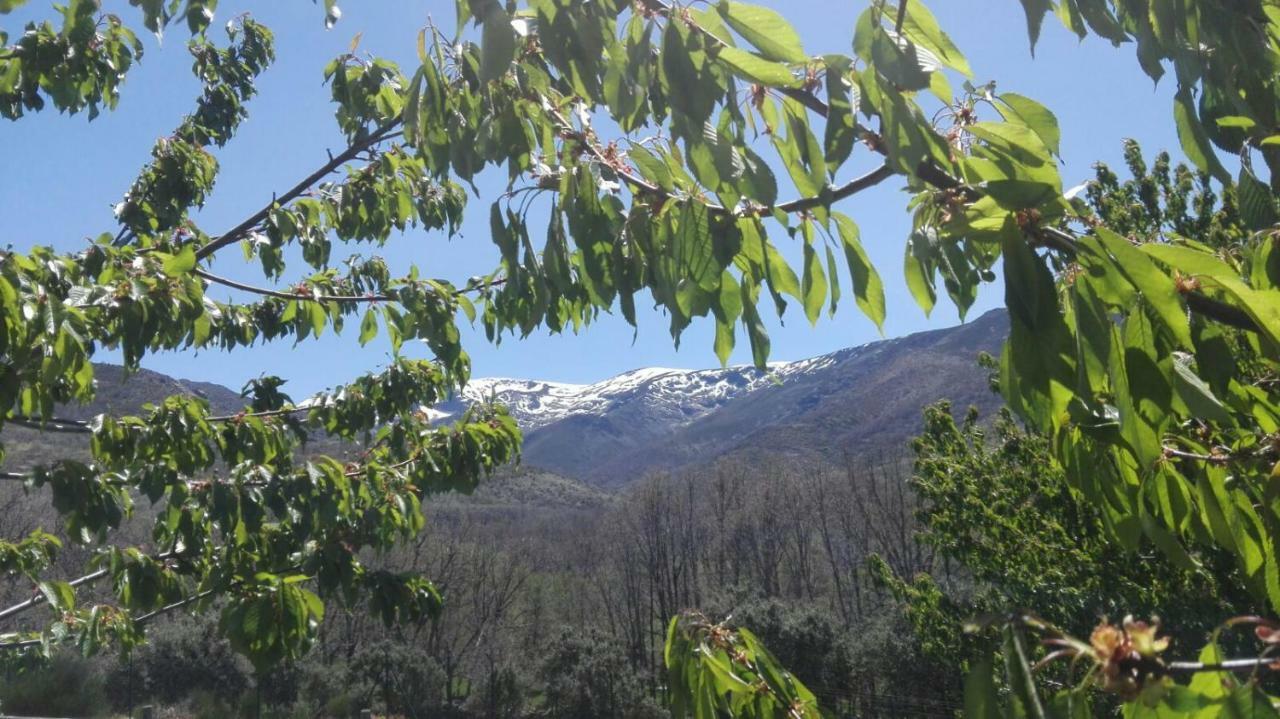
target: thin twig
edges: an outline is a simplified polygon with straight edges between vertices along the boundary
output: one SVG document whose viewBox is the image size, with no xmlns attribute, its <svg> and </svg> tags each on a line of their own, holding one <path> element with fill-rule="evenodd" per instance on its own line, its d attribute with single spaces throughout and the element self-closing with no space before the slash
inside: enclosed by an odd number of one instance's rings
<svg viewBox="0 0 1280 719">
<path fill-rule="evenodd" d="M 1162 451 L 1166 456 L 1193 460 L 1217 464 L 1227 464 L 1239 458 L 1229 454 L 1201 454 L 1184 451 L 1173 447 L 1164 446 Z"/>
<path fill-rule="evenodd" d="M 54 419 L 43 421 L 30 419 L 23 417 L 10 417 L 7 422 L 38 431 L 45 431 L 71 433 L 91 433 L 86 423 L 73 421 L 67 422 Z"/>
<path fill-rule="evenodd" d="M 1190 674 L 1225 671 L 1268 670 L 1275 670 L 1279 660 L 1275 657 L 1258 657 L 1254 658 L 1233 659 L 1214 663 L 1183 661 L 1169 662 L 1166 666 L 1166 673 L 1171 674 Z"/>
<path fill-rule="evenodd" d="M 354 303 L 399 302 L 398 296 L 383 293 L 360 295 L 320 295 L 281 291 L 248 284 L 217 275 L 202 269 L 194 269 L 193 273 L 209 282 L 258 295 L 288 300 L 321 302 Z M 455 297 L 500 286 L 506 284 L 506 278 L 497 278 L 454 290 L 450 295 Z"/>
<path fill-rule="evenodd" d="M 384 294 L 352 295 L 319 295 L 289 292 L 260 287 L 244 283 L 214 274 L 202 269 L 194 269 L 193 273 L 209 282 L 264 296 L 289 300 L 346 303 L 375 302 L 382 302 L 395 301 L 392 296 Z"/>
</svg>

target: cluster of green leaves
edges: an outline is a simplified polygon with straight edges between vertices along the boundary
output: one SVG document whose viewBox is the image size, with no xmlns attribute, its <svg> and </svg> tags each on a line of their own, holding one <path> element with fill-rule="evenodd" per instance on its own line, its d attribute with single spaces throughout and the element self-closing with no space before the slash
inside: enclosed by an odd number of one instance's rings
<svg viewBox="0 0 1280 719">
<path fill-rule="evenodd" d="M 41 592 L 32 600 L 1 611 L 6 619 L 43 604 L 53 611 L 43 628 L 7 632 L 0 637 L 4 649 L 49 651 L 58 643 L 74 643 L 87 654 L 110 644 L 135 645 L 150 618 L 183 607 L 221 606 L 220 631 L 261 669 L 307 651 L 330 600 L 352 603 L 368 598 L 370 611 L 390 623 L 434 617 L 442 598 L 428 579 L 366 567 L 369 550 L 383 551 L 423 528 L 422 497 L 433 492 L 470 491 L 484 474 L 518 456 L 519 430 L 500 408 L 478 408 L 446 426 L 431 422 L 426 409 L 455 392 L 470 372 L 455 322 L 459 309 L 474 312 L 464 293 L 446 282 L 421 279 L 416 269 L 395 279 L 382 259 L 351 257 L 342 273 L 329 263 L 331 241 L 383 241 L 409 224 L 456 230 L 465 199 L 456 184 L 429 181 L 420 158 L 399 146 L 372 150 L 391 130 L 361 134 L 362 147 L 348 151 L 298 191 L 251 217 L 240 229 L 211 238 L 189 218 L 213 188 L 218 164 L 209 150 L 229 142 L 255 93 L 254 80 L 274 59 L 272 33 L 247 17 L 228 27 L 229 45 L 217 47 L 204 36 L 214 2 L 144 2 L 144 24 L 157 34 L 176 16 L 186 17 L 195 36 L 189 45 L 204 92 L 172 136 L 158 140 L 150 162 L 117 208 L 118 233 L 105 233 L 85 251 L 65 255 L 41 247 L 0 255 L 0 351 L 6 358 L 0 392 L 5 422 L 40 428 L 47 422 L 89 436 L 89 460 L 52 459 L 22 475 L 4 474 L 50 496 L 65 538 L 90 549 L 85 575 L 72 580 L 45 577 L 62 542 L 44 531 L 0 543 L 4 573 L 25 575 Z M 93 355 L 98 347 L 119 348 L 130 370 L 149 352 L 189 348 L 237 348 L 288 337 L 298 343 L 342 324 L 366 304 L 359 341 L 368 343 L 385 323 L 396 354 L 390 366 L 297 404 L 280 391 L 280 378 L 260 378 L 245 389 L 250 402 L 243 412 L 215 417 L 202 399 L 175 395 L 135 416 L 100 416 L 87 423 L 56 419 L 57 406 L 93 398 Z M 3 76 L 28 83 L 23 110 L 41 109 L 44 91 L 68 112 L 113 105 L 127 62 L 110 73 L 76 64 L 113 40 L 89 31 L 123 27 L 115 16 L 99 16 L 96 3 L 76 2 L 63 14 L 87 25 L 56 36 L 33 27 L 20 43 L 2 50 Z M 282 247 L 297 240 L 315 274 L 283 291 L 229 283 L 259 297 L 257 302 L 217 302 L 205 295 L 210 283 L 225 281 L 200 267 L 218 249 L 241 241 L 273 279 L 285 271 Z M 149 549 L 119 543 L 118 534 L 142 498 L 152 504 Z M 354 460 L 304 455 L 303 444 L 320 434 L 345 440 L 360 452 Z M 339 118 L 364 117 L 365 96 L 333 79 Z M 347 181 L 310 186 L 366 149 L 374 156 L 368 166 L 347 168 Z M 399 354 L 407 340 L 425 340 L 439 361 L 411 360 Z M 376 105 L 378 126 L 399 124 L 400 99 Z M 78 100 L 36 76 L 37 71 L 51 77 L 77 76 Z M 371 93 L 401 98 L 395 71 L 376 79 Z M 106 599 L 83 600 L 77 588 L 103 579 L 112 586 Z M 49 47 L 27 50 L 51 37 L 61 43 L 58 58 Z"/>
<path fill-rule="evenodd" d="M 921 540 L 937 548 L 962 576 L 960 591 L 931 576 L 896 577 L 883 565 L 879 574 L 898 598 L 905 601 L 907 614 L 924 652 L 957 667 L 972 657 L 979 643 L 965 637 L 960 630 L 972 617 L 993 615 L 1014 608 L 1034 609 L 1037 615 L 1070 633 L 1087 634 L 1101 617 L 1121 617 L 1129 613 L 1160 614 L 1178 649 L 1198 645 L 1230 612 L 1244 613 L 1256 605 L 1240 587 L 1230 558 L 1221 552 L 1200 552 L 1194 568 L 1176 566 L 1154 548 L 1146 545 L 1136 556 L 1109 540 L 1097 508 L 1072 491 L 1053 459 L 1047 439 L 1021 429 L 1006 409 L 986 429 L 972 409 L 958 425 L 945 402 L 925 409 L 925 430 L 914 442 L 916 457 L 912 486 L 920 499 Z"/>
<path fill-rule="evenodd" d="M 49 22 L 29 24 L 24 34 L 11 45 L 9 33 L 0 30 L 0 114 L 9 119 L 21 118 L 27 111 L 40 111 L 50 100 L 58 110 L 73 113 L 86 109 L 91 117 L 96 117 L 102 109 L 113 110 L 119 99 L 119 87 L 125 74 L 142 54 L 142 46 L 136 35 L 115 16 L 108 17 L 103 25 L 99 25 L 98 4 L 93 0 L 73 0 L 61 9 L 62 23 L 60 29 Z M 7 13 L 22 2 L 0 2 L 0 13 Z"/>
<path fill-rule="evenodd" d="M 751 82 L 762 78 L 781 89 L 798 91 L 806 75 L 820 74 L 824 65 L 806 57 L 794 32 L 774 12 L 735 2 L 674 17 L 670 8 L 654 4 L 631 10 L 624 2 L 580 6 L 541 1 L 511 16 L 495 3 L 475 3 L 467 17 L 482 25 L 481 45 L 421 47 L 424 65 L 410 81 L 404 116 L 406 137 L 428 160 L 430 170 L 467 179 L 486 165 L 506 165 L 513 190 L 491 207 L 493 238 L 503 256 L 501 289 L 482 295 L 483 320 L 491 338 L 512 330 L 524 334 L 544 324 L 554 329 L 580 327 L 615 306 L 634 323 L 637 291 L 648 288 L 655 303 L 668 312 L 676 339 L 695 317 L 714 316 L 718 329 L 714 348 L 723 360 L 735 345 L 735 326 L 743 325 L 759 363 L 768 356 L 768 341 L 756 307 L 766 287 L 780 313 L 788 296 L 801 303 L 811 322 L 841 299 L 840 254 L 845 257 L 858 304 L 877 322 L 884 320 L 883 286 L 863 250 L 854 220 L 828 210 L 830 203 L 887 177 L 884 169 L 839 185 L 831 184 L 852 151 L 857 134 L 850 59 L 831 58 L 844 69 L 828 75 L 828 84 L 844 97 L 842 130 L 831 129 L 820 143 L 802 99 L 777 94 Z M 534 196 L 555 192 L 544 243 L 534 244 L 525 218 Z M 792 270 L 768 235 L 775 223 L 803 244 L 803 268 Z M 799 193 L 799 199 L 779 204 L 779 180 L 764 156 L 771 143 Z M 591 123 L 596 110 L 625 131 L 623 138 L 605 141 Z M 672 138 L 648 138 L 639 132 L 667 122 Z M 908 14 L 936 30 L 928 13 L 920 7 Z M 738 39 L 763 43 L 756 54 L 738 47 Z M 738 102 L 742 91 L 751 91 L 751 103 Z M 522 175 L 533 182 L 515 187 Z"/>
<path fill-rule="evenodd" d="M 1096 618 L 1136 612 L 1160 613 L 1171 630 L 1175 649 L 1195 646 L 1230 614 L 1253 613 L 1266 595 L 1258 585 L 1250 587 L 1236 551 L 1202 542 L 1185 550 L 1157 529 L 1131 529 L 1126 552 L 1107 529 L 1106 505 L 1071 485 L 1052 461 L 1053 445 L 1042 436 L 1019 429 L 1004 415 L 991 428 L 998 440 L 993 448 L 971 412 L 963 427 L 957 427 L 945 405 L 926 411 L 926 432 L 917 441 L 916 487 L 925 499 L 923 538 L 963 564 L 986 589 L 959 603 L 926 577 L 910 583 L 888 578 L 898 594 L 907 600 L 913 624 L 925 647 L 960 664 L 984 643 L 958 638 L 956 630 L 964 618 L 1029 607 L 1052 624 L 1051 635 L 1088 633 Z M 1149 168 L 1136 142 L 1127 141 L 1124 155 L 1132 179 L 1123 180 L 1101 164 L 1078 207 L 1088 222 L 1152 242 L 1175 242 L 1189 236 L 1220 252 L 1236 252 L 1251 241 L 1247 222 L 1235 205 L 1240 189 L 1228 182 L 1218 197 L 1207 174 L 1172 165 L 1168 154 L 1160 153 Z M 1015 689 L 1004 706 L 995 697 L 990 663 L 979 663 L 970 671 L 968 712 L 976 716 L 1019 716 L 1038 707 L 1047 716 L 1087 715 L 1093 687 L 1116 692 L 1115 673 L 1106 671 L 1105 653 L 1086 649 L 1088 672 L 1075 688 L 1042 703 L 1032 683 L 1017 687 L 1030 673 L 1024 663 L 1031 656 L 1022 648 L 1022 666 L 1010 638 L 1020 627 L 1006 627 L 1004 683 Z M 1125 711 L 1132 716 L 1238 716 L 1253 701 L 1265 717 L 1272 707 L 1252 682 L 1222 684 L 1222 676 L 1199 676 L 1187 687 L 1163 678 L 1168 666 L 1153 663 L 1154 673 L 1134 677 L 1126 686 L 1142 690 Z M 1231 381 L 1251 383 L 1267 376 L 1269 364 L 1246 332 L 1230 331 L 1222 336 L 1238 365 Z M 1220 464 L 1229 463 L 1221 448 L 1202 456 L 1169 456 Z M 1223 653 L 1216 641 L 1205 651 L 1215 665 Z M 1068 283 L 1079 280 L 1070 275 L 1079 268 L 1068 268 L 1064 275 Z"/>
<path fill-rule="evenodd" d="M 285 247 L 293 243 L 300 246 L 304 261 L 314 268 L 323 271 L 331 265 L 332 237 L 344 242 L 367 242 L 383 245 L 393 233 L 416 227 L 428 230 L 446 229 L 451 236 L 456 232 L 466 203 L 466 195 L 461 187 L 447 180 L 437 183 L 428 178 L 421 159 L 398 148 L 390 148 L 367 166 L 351 171 L 344 182 L 320 182 L 312 196 L 299 198 L 288 206 L 274 207 L 263 223 L 263 231 L 243 241 L 246 259 L 257 256 L 267 276 L 279 277 L 285 268 L 283 255 Z M 370 277 L 368 270 L 348 276 L 348 293 L 377 293 L 391 280 L 383 266 L 378 275 Z M 332 287 L 333 294 L 344 288 Z"/>
<path fill-rule="evenodd" d="M 669 677 L 670 707 L 674 718 L 723 716 L 765 718 L 783 716 L 799 719 L 821 717 L 816 698 L 796 677 L 786 671 L 750 631 L 744 628 L 732 629 L 722 624 L 715 624 L 695 613 L 674 617 L 669 623 L 665 652 L 665 661 Z"/>
<path fill-rule="evenodd" d="M 188 48 L 195 59 L 193 71 L 205 86 L 194 112 L 185 118 L 172 136 L 158 140 L 153 149 L 153 163 L 143 171 L 116 210 L 119 222 L 132 234 L 158 234 L 172 231 L 183 223 L 188 209 L 202 206 L 208 192 L 212 190 L 217 171 L 217 161 L 203 148 L 209 144 L 224 146 L 248 112 L 243 105 L 255 94 L 254 81 L 274 60 L 273 40 L 269 29 L 247 18 L 238 25 L 227 25 L 231 46 L 221 50 L 202 37 L 191 40 Z"/>
</svg>

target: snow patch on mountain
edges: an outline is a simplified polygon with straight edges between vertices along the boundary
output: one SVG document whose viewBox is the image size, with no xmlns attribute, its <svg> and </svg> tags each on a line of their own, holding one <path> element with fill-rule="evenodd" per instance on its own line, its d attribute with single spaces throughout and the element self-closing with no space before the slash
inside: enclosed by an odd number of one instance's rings
<svg viewBox="0 0 1280 719">
<path fill-rule="evenodd" d="M 814 375 L 838 364 L 855 360 L 866 352 L 894 346 L 901 339 L 891 339 L 861 345 L 803 360 L 770 363 L 766 372 L 748 365 L 706 370 L 686 370 L 656 367 L 636 369 L 593 384 L 580 384 L 511 378 L 473 378 L 460 395 L 427 410 L 432 420 L 442 422 L 452 421 L 473 404 L 495 401 L 506 406 L 526 434 L 573 416 L 623 416 L 651 427 L 664 427 L 666 431 L 674 430 L 714 412 L 733 400 L 770 385 L 787 383 L 800 377 Z"/>
<path fill-rule="evenodd" d="M 441 419 L 453 418 L 471 404 L 493 400 L 505 405 L 524 431 L 530 432 L 575 415 L 601 415 L 633 403 L 648 416 L 670 422 L 672 428 L 695 420 L 719 408 L 730 400 L 776 381 L 780 382 L 797 373 L 809 372 L 834 361 L 826 356 L 802 361 L 773 363 L 767 372 L 748 366 L 706 370 L 685 370 L 653 367 L 634 370 L 594 384 L 579 384 L 507 378 L 472 379 L 459 397 L 435 407 L 432 415 Z"/>
</svg>

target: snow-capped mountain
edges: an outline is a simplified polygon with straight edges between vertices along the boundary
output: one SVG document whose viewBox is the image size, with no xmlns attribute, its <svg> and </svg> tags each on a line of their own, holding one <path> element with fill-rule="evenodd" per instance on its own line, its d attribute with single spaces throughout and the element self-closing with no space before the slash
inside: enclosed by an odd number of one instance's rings
<svg viewBox="0 0 1280 719">
<path fill-rule="evenodd" d="M 473 379 L 458 398 L 433 408 L 441 419 L 452 417 L 472 403 L 494 400 L 506 406 L 525 432 L 532 432 L 574 415 L 603 415 L 630 406 L 642 407 L 653 419 L 673 428 L 694 421 L 722 407 L 730 401 L 767 385 L 786 381 L 789 376 L 814 370 L 831 359 L 831 355 L 805 361 L 773 363 L 767 372 L 748 366 L 703 370 L 686 370 L 662 368 L 641 368 L 592 384 L 578 384 L 506 378 Z"/>
<path fill-rule="evenodd" d="M 805 360 L 773 364 L 767 373 L 748 366 L 706 370 L 638 369 L 591 385 L 507 378 L 473 379 L 460 397 L 433 408 L 442 420 L 455 416 L 472 403 L 493 399 L 506 405 L 525 432 L 524 463 L 607 487 L 624 484 L 648 471 L 677 468 L 731 454 L 802 454 L 838 457 L 844 453 L 899 447 L 919 428 L 922 407 L 941 398 L 950 398 L 958 405 L 976 404 L 988 410 L 997 404 L 975 359 L 979 351 L 996 352 L 1008 329 L 1007 314 L 999 309 L 958 327 L 876 342 Z"/>
</svg>

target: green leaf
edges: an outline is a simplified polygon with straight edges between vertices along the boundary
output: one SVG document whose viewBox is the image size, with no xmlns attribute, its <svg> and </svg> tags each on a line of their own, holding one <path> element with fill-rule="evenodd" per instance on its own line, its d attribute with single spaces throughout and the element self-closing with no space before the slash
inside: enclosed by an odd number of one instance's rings
<svg viewBox="0 0 1280 719">
<path fill-rule="evenodd" d="M 904 0 L 906 4 L 906 12 L 901 32 L 907 39 L 929 51 L 944 64 L 968 77 L 972 77 L 972 72 L 966 59 L 947 34 L 940 28 L 935 17 L 920 0 Z M 896 8 L 890 5 L 890 13 L 896 13 Z"/>
<path fill-rule="evenodd" d="M 1156 267 L 1145 254 L 1126 239 L 1104 228 L 1098 228 L 1095 234 L 1113 269 L 1133 285 L 1151 305 L 1180 346 L 1187 348 L 1192 347 L 1189 321 L 1180 301 L 1172 278 Z"/>
<path fill-rule="evenodd" d="M 1027 127 L 1041 139 L 1048 150 L 1055 155 L 1059 154 L 1061 134 L 1057 119 L 1046 107 L 1031 99 L 1015 93 L 1003 93 L 997 97 L 997 108 L 1007 121 L 1021 124 Z"/>
<path fill-rule="evenodd" d="M 1144 533 L 1169 560 L 1175 566 L 1184 571 L 1190 572 L 1196 570 L 1196 564 L 1178 539 L 1166 529 L 1158 524 L 1152 517 L 1144 513 L 1141 517 L 1141 521 Z"/>
<path fill-rule="evenodd" d="M 973 664 L 966 675 L 964 686 L 964 716 L 968 719 L 1000 719 L 999 698 L 994 680 L 992 662 L 988 659 Z"/>
<path fill-rule="evenodd" d="M 773 244 L 765 242 L 765 277 L 770 289 L 779 305 L 779 315 L 786 304 L 781 301 L 780 294 L 786 294 L 798 299 L 802 299 L 799 279 Z"/>
<path fill-rule="evenodd" d="M 163 263 L 163 269 L 166 275 L 172 277 L 176 277 L 190 272 L 196 265 L 195 249 L 193 244 L 188 244 L 177 254 L 166 257 Z"/>
<path fill-rule="evenodd" d="M 876 324 L 878 330 L 883 334 L 883 325 L 886 313 L 884 286 L 878 273 L 870 261 L 860 241 L 859 229 L 852 219 L 840 213 L 831 213 L 840 235 L 852 281 L 852 286 L 856 301 L 862 312 Z"/>
<path fill-rule="evenodd" d="M 716 8 L 731 28 L 750 43 L 768 59 L 784 62 L 802 63 L 807 60 L 799 35 L 781 14 L 768 8 L 734 0 L 721 0 Z"/>
<path fill-rule="evenodd" d="M 482 31 L 482 51 L 479 76 L 482 82 L 487 82 L 502 76 L 506 72 L 515 56 L 516 44 L 515 34 L 511 24 L 511 19 L 500 2 L 488 2 L 488 8 L 485 14 Z"/>
<path fill-rule="evenodd" d="M 327 315 L 322 304 L 318 302 L 308 302 L 307 305 L 312 332 L 314 337 L 319 338 L 324 330 L 327 320 Z"/>
<path fill-rule="evenodd" d="M 907 41 L 895 41 L 883 28 L 876 26 L 872 32 L 870 46 L 872 69 L 903 90 L 914 91 L 926 89 L 930 86 L 931 74 L 940 67 L 933 58 L 914 43 Z"/>
<path fill-rule="evenodd" d="M 1213 421 L 1225 425 L 1232 425 L 1232 417 L 1220 400 L 1215 396 L 1207 384 L 1184 362 L 1175 357 L 1172 364 L 1174 371 L 1172 375 L 1174 390 L 1196 417 Z"/>
<path fill-rule="evenodd" d="M 814 249 L 811 242 L 806 242 L 804 249 L 804 269 L 802 279 L 802 290 L 804 311 L 811 325 L 815 326 L 827 297 L 827 282 L 818 253 Z"/>
<path fill-rule="evenodd" d="M 860 100 L 859 91 L 849 80 L 850 58 L 838 55 L 826 55 L 824 59 L 827 67 L 825 81 L 829 108 L 824 130 L 824 158 L 829 174 L 834 175 L 836 170 L 849 157 L 856 142 L 856 115 L 859 109 Z"/>
<path fill-rule="evenodd" d="M 835 255 L 830 245 L 826 245 L 825 249 L 827 260 L 827 273 L 829 281 L 831 299 L 829 309 L 829 316 L 834 317 L 841 295 L 841 289 Z"/>
<path fill-rule="evenodd" d="M 359 343 L 362 347 L 377 336 L 378 330 L 377 311 L 371 308 L 365 312 L 360 328 Z"/>
<path fill-rule="evenodd" d="M 1231 692 L 1221 710 L 1220 719 L 1277 719 L 1280 715 L 1272 704 L 1272 700 L 1252 681 Z"/>
<path fill-rule="evenodd" d="M 756 307 L 756 296 L 758 288 L 744 281 L 741 286 L 742 290 L 743 322 L 747 332 L 751 347 L 754 366 L 762 369 L 766 368 L 770 349 L 770 339 Z"/>
<path fill-rule="evenodd" d="M 675 253 L 680 278 L 690 280 L 703 290 L 710 292 L 717 290 L 722 271 L 716 260 L 705 207 L 702 203 L 692 202 L 685 205 L 679 217 L 679 224 L 673 237 L 673 249 Z"/>
<path fill-rule="evenodd" d="M 1277 212 L 1275 198 L 1270 188 L 1262 182 L 1246 167 L 1242 167 L 1239 173 L 1237 185 L 1237 195 L 1241 218 L 1249 229 L 1259 230 L 1274 226 L 1280 219 Z"/>
<path fill-rule="evenodd" d="M 1015 703 L 1020 704 L 1021 716 L 1026 716 L 1032 719 L 1047 719 L 1033 676 L 1024 636 L 1020 627 L 1008 624 L 1004 629 L 1003 650 L 1009 686 Z"/>
<path fill-rule="evenodd" d="M 979 122 L 967 127 L 968 131 L 985 142 L 989 147 L 1022 163 L 1033 166 L 1053 165 L 1049 149 L 1039 134 L 1027 125 L 1019 124 L 987 122 Z"/>
<path fill-rule="evenodd" d="M 1219 127 L 1228 128 L 1250 129 L 1256 126 L 1256 122 L 1252 118 L 1241 116 L 1224 116 L 1216 119 L 1215 122 Z"/>
<path fill-rule="evenodd" d="M 714 345 L 715 352 L 722 366 L 726 366 L 735 345 L 734 325 L 743 312 L 741 288 L 730 272 L 726 271 L 722 274 L 718 297 L 714 309 L 716 321 L 716 331 Z"/>
<path fill-rule="evenodd" d="M 690 127 L 699 127 L 710 117 L 715 105 L 716 87 L 710 76 L 706 53 L 702 45 L 703 40 L 700 36 L 693 34 L 681 23 L 668 23 L 663 35 L 661 59 L 663 76 L 666 80 L 667 99 L 671 107 L 688 116 Z"/>
<path fill-rule="evenodd" d="M 1273 292 L 1254 290 L 1245 283 L 1230 266 L 1208 253 L 1181 246 L 1151 243 L 1143 246 L 1144 252 L 1182 272 L 1193 276 L 1204 284 L 1222 290 L 1235 305 L 1249 314 L 1258 326 L 1260 332 L 1274 342 L 1280 344 L 1280 301 Z"/>
<path fill-rule="evenodd" d="M 914 240 L 909 240 L 904 259 L 904 273 L 908 288 L 917 303 L 928 317 L 936 303 L 936 294 L 930 276 L 915 249 L 918 242 Z"/>
<path fill-rule="evenodd" d="M 1199 169 L 1212 175 L 1222 183 L 1227 184 L 1231 182 L 1229 175 L 1218 159 L 1209 139 L 1197 116 L 1193 100 L 1188 87 L 1182 87 L 1175 96 L 1174 107 L 1174 117 L 1181 146 L 1188 159 Z"/>
<path fill-rule="evenodd" d="M 715 57 L 730 67 L 736 74 L 750 81 L 773 87 L 798 87 L 800 82 L 785 64 L 764 59 L 752 53 L 732 47 L 722 47 Z"/>
<path fill-rule="evenodd" d="M 0 0 L 0 14 L 6 14 L 25 4 L 29 0 Z"/>
<path fill-rule="evenodd" d="M 38 588 L 51 606 L 60 613 L 72 610 L 75 605 L 75 593 L 70 584 L 64 581 L 52 580 L 38 583 Z"/>
<path fill-rule="evenodd" d="M 1029 38 L 1031 52 L 1034 57 L 1035 47 L 1040 36 L 1044 18 L 1053 6 L 1051 0 L 1020 0 L 1026 16 L 1027 33 Z"/>
</svg>

